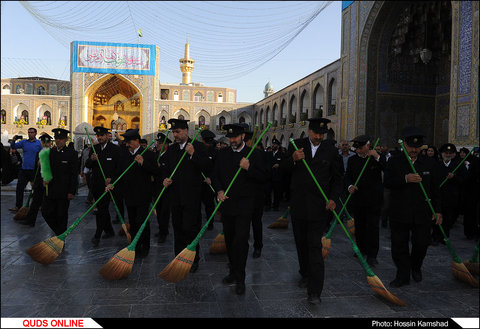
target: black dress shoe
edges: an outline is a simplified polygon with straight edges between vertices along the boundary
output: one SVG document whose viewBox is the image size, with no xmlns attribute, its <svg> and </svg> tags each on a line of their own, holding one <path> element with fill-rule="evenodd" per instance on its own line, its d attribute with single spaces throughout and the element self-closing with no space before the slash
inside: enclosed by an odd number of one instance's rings
<svg viewBox="0 0 480 329">
<path fill-rule="evenodd" d="M 114 237 L 116 235 L 112 232 L 107 232 L 101 237 L 104 239 L 106 239 Z"/>
<path fill-rule="evenodd" d="M 253 256 L 253 258 L 259 258 L 261 255 L 261 249 L 254 249 Z"/>
<path fill-rule="evenodd" d="M 92 243 L 94 247 L 97 247 L 99 244 L 100 240 L 99 238 L 93 237 L 91 240 Z"/>
<path fill-rule="evenodd" d="M 308 279 L 304 277 L 304 278 L 301 279 L 298 283 L 298 287 L 302 288 L 306 288 L 308 285 Z"/>
<path fill-rule="evenodd" d="M 396 278 L 396 279 L 391 282 L 390 281 L 390 286 L 396 288 L 409 284 L 409 280 L 402 279 L 398 278 Z"/>
<path fill-rule="evenodd" d="M 243 295 L 245 292 L 245 284 L 243 282 L 239 282 L 236 284 L 235 291 L 237 295 Z"/>
<path fill-rule="evenodd" d="M 412 277 L 414 280 L 414 281 L 418 282 L 422 281 L 422 274 L 421 270 L 413 270 L 412 268 L 412 274 L 411 272 Z"/>
<path fill-rule="evenodd" d="M 198 269 L 199 265 L 198 262 L 194 262 L 191 267 L 190 272 L 191 273 L 195 273 Z"/>
<path fill-rule="evenodd" d="M 28 220 L 24 219 L 26 220 L 20 220 L 16 222 L 23 225 L 25 225 L 33 227 L 35 226 L 35 222 Z"/>
<path fill-rule="evenodd" d="M 321 302 L 321 298 L 319 293 L 308 293 L 308 296 L 307 301 L 311 304 L 315 305 L 319 305 Z"/>
<path fill-rule="evenodd" d="M 228 274 L 227 276 L 223 278 L 222 282 L 225 284 L 231 284 L 235 282 L 235 279 L 233 275 L 232 274 Z"/>
</svg>

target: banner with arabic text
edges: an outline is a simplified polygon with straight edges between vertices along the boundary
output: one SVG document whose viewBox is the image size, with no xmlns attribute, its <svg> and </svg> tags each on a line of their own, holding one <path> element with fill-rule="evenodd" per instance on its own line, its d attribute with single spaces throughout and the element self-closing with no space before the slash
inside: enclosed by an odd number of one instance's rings
<svg viewBox="0 0 480 329">
<path fill-rule="evenodd" d="M 156 49 L 155 45 L 117 43 L 98 42 L 72 41 L 72 72 L 96 73 L 113 74 L 155 75 L 155 69 Z"/>
</svg>

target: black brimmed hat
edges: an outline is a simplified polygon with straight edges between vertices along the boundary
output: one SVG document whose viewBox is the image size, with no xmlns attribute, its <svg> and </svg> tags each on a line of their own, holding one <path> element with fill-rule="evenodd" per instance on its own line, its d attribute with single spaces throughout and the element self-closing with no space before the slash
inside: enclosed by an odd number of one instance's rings
<svg viewBox="0 0 480 329">
<path fill-rule="evenodd" d="M 422 130 L 418 128 L 413 126 L 408 126 L 410 127 L 405 127 L 402 131 L 402 138 L 403 136 L 405 142 L 408 146 L 415 147 L 420 147 L 424 145 L 424 140 L 423 142 L 424 137 L 426 137 Z"/>
<path fill-rule="evenodd" d="M 226 137 L 235 137 L 245 132 L 245 130 L 243 126 L 239 124 L 228 124 L 223 126 L 223 127 L 227 132 Z"/>
<path fill-rule="evenodd" d="M 367 135 L 360 135 L 356 137 L 350 141 L 354 143 L 351 145 L 355 148 L 359 148 L 370 142 L 370 137 Z"/>
<path fill-rule="evenodd" d="M 331 121 L 331 120 L 324 118 L 311 118 L 306 120 L 310 122 L 308 128 L 318 134 L 324 134 L 328 132 L 328 126 L 327 126 Z"/>
<path fill-rule="evenodd" d="M 139 134 L 139 129 L 127 129 L 127 130 L 124 134 L 120 135 L 123 136 L 126 143 L 128 141 L 137 139 L 140 140 L 141 138 Z"/>
<path fill-rule="evenodd" d="M 168 122 L 171 126 L 171 129 L 188 129 L 188 124 L 189 120 L 175 119 L 169 119 Z"/>
<path fill-rule="evenodd" d="M 98 127 L 94 127 L 94 129 L 93 129 L 97 136 L 98 135 L 104 135 L 108 133 L 109 131 L 109 129 L 101 126 L 96 126 Z"/>
<path fill-rule="evenodd" d="M 52 129 L 52 131 L 54 134 L 54 139 L 66 139 L 68 135 L 69 132 L 70 134 L 70 131 L 62 128 L 54 128 L 56 129 Z"/>
</svg>

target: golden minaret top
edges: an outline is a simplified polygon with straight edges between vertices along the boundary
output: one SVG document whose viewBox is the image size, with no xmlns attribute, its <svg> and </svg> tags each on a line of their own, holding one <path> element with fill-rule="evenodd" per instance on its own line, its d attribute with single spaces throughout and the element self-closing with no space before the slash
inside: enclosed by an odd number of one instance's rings
<svg viewBox="0 0 480 329">
<path fill-rule="evenodd" d="M 185 45 L 185 49 L 184 58 L 179 60 L 180 62 L 180 68 L 182 72 L 182 84 L 190 84 L 191 82 L 191 72 L 193 71 L 194 65 L 194 60 L 190 58 L 190 46 L 188 42 L 188 32 L 187 34 L 187 41 Z"/>
</svg>

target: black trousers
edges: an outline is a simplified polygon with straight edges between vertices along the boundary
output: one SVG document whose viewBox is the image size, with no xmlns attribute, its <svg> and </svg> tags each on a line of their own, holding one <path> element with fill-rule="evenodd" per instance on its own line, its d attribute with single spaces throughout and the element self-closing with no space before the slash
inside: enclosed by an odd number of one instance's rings
<svg viewBox="0 0 480 329">
<path fill-rule="evenodd" d="M 254 208 L 252 214 L 252 219 L 251 221 L 253 234 L 254 244 L 253 242 L 254 249 L 259 249 L 260 251 L 263 247 L 263 227 L 262 220 L 264 207 L 263 196 L 260 196 L 255 202 Z"/>
<path fill-rule="evenodd" d="M 168 229 L 170 217 L 169 199 L 169 195 L 166 189 L 158 201 L 155 207 L 157 214 L 157 220 L 159 228 L 159 235 L 163 235 L 165 236 L 169 234 L 169 229 Z M 156 192 L 155 199 L 151 202 L 155 203 L 161 190 Z"/>
<path fill-rule="evenodd" d="M 376 258 L 379 250 L 379 225 L 381 209 L 380 207 L 360 207 L 356 206 L 352 208 L 353 212 L 353 216 L 355 220 L 355 236 L 357 245 L 361 253 L 371 257 Z"/>
<path fill-rule="evenodd" d="M 308 286 L 307 287 L 308 293 L 316 293 L 321 294 L 323 289 L 325 268 L 322 253 L 322 243 L 321 239 L 325 229 L 325 225 L 320 220 L 316 221 L 308 221 L 298 217 L 294 217 L 292 213 L 292 227 L 294 235 L 300 269 L 299 271 L 303 278 L 307 278 L 308 282 Z"/>
<path fill-rule="evenodd" d="M 478 203 L 469 203 L 464 206 L 464 233 L 467 238 L 474 238 L 479 236 L 479 232 L 480 204 Z"/>
<path fill-rule="evenodd" d="M 202 204 L 204 205 L 206 217 L 206 222 L 209 219 L 215 208 L 215 204 L 214 201 L 215 195 L 208 184 L 204 183 L 202 183 Z M 214 219 L 212 219 L 209 224 L 209 228 L 213 227 L 213 225 Z"/>
<path fill-rule="evenodd" d="M 444 230 L 446 236 L 449 237 L 449 233 L 458 216 L 458 207 L 454 206 L 443 206 L 442 209 L 442 216 L 443 220 L 442 223 L 442 227 Z M 432 239 L 438 242 L 443 241 L 444 237 L 438 225 L 433 222 L 432 227 Z"/>
<path fill-rule="evenodd" d="M 97 203 L 96 208 L 97 206 L 96 219 L 96 227 L 95 238 L 100 238 L 102 233 L 103 232 L 107 233 L 114 234 L 113 225 L 112 227 L 109 208 L 110 200 L 111 199 L 110 194 L 107 194 Z M 102 193 L 95 191 L 94 196 L 95 200 L 99 199 Z"/>
<path fill-rule="evenodd" d="M 278 208 L 282 198 L 282 186 L 283 182 L 282 181 L 274 180 L 272 182 L 273 198 L 272 208 Z"/>
<path fill-rule="evenodd" d="M 391 248 L 392 258 L 397 268 L 396 278 L 409 281 L 411 270 L 420 270 L 427 252 L 428 246 L 430 242 L 430 234 L 431 226 L 430 221 L 427 217 L 422 224 L 408 223 L 403 223 L 391 217 L 390 223 L 391 233 Z M 410 235 L 412 248 L 410 249 Z"/>
<path fill-rule="evenodd" d="M 248 240 L 250 235 L 250 228 L 252 217 L 252 208 L 248 207 L 247 209 L 240 209 L 237 214 L 222 214 L 223 229 L 227 251 L 227 255 L 230 263 L 230 272 L 235 278 L 237 282 L 245 282 L 245 269 L 248 256 L 249 244 Z"/>
<path fill-rule="evenodd" d="M 29 210 L 27 214 L 26 221 L 30 222 L 34 224 L 35 224 L 38 213 L 42 204 L 45 192 L 45 188 L 42 186 L 37 186 L 33 191 L 32 197 Z"/>
<path fill-rule="evenodd" d="M 68 220 L 68 212 L 70 200 L 66 199 L 53 199 L 46 196 L 43 200 L 41 207 L 41 213 L 49 227 L 54 231 L 55 235 L 59 235 L 65 232 L 67 228 Z"/>
<path fill-rule="evenodd" d="M 34 170 L 30 170 L 20 169 L 18 173 L 18 178 L 16 188 L 16 204 L 15 204 L 17 208 L 21 208 L 23 205 L 24 192 L 25 188 L 29 182 L 34 180 L 34 176 L 35 172 Z"/>
<path fill-rule="evenodd" d="M 201 200 L 193 200 L 187 205 L 171 205 L 171 213 L 174 232 L 174 247 L 175 255 L 177 255 L 185 249 L 188 245 L 194 241 L 200 231 L 202 225 L 201 214 Z M 197 244 L 194 262 L 198 262 L 199 258 L 200 244 Z"/>
<path fill-rule="evenodd" d="M 129 219 L 130 227 L 129 231 L 133 240 L 136 236 L 140 228 L 145 221 L 150 210 L 150 205 L 148 202 L 140 205 L 130 206 L 128 205 L 126 206 Z M 150 218 L 146 223 L 145 227 L 139 238 L 136 248 L 137 251 L 149 251 L 150 245 Z"/>
</svg>

